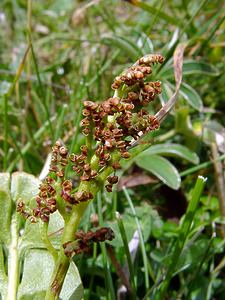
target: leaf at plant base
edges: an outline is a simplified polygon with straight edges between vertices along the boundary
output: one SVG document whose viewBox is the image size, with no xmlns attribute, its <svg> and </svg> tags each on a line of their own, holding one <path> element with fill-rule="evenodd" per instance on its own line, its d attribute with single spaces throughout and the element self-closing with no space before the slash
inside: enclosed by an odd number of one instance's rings
<svg viewBox="0 0 225 300">
<path fill-rule="evenodd" d="M 21 242 L 19 244 L 19 250 L 22 256 L 26 249 L 35 248 L 41 248 L 45 249 L 46 247 L 43 241 L 42 240 L 40 230 L 40 226 L 38 222 L 36 223 L 31 223 L 28 219 L 25 224 L 25 226 L 23 234 L 21 238 Z"/>
<path fill-rule="evenodd" d="M 6 292 L 8 283 L 7 276 L 5 272 L 4 256 L 3 253 L 2 245 L 0 243 L 0 299 L 5 299 L 6 295 L 5 296 Z"/>
<path fill-rule="evenodd" d="M 67 273 L 62 289 L 61 293 L 60 294 L 60 298 L 64 300 L 79 300 L 83 299 L 83 287 L 82 282 L 80 277 L 79 272 L 77 268 L 74 263 L 75 262 L 71 262 L 70 266 Z"/>
<path fill-rule="evenodd" d="M 158 154 L 168 156 L 176 156 L 184 159 L 194 164 L 198 164 L 199 162 L 199 158 L 197 154 L 190 150 L 186 147 L 182 145 L 178 144 L 156 144 L 158 145 L 153 145 L 142 153 L 146 155 L 153 155 Z"/>
<path fill-rule="evenodd" d="M 143 153 L 136 157 L 135 160 L 136 164 L 140 167 L 150 172 L 160 179 L 161 181 L 173 189 L 177 190 L 180 186 L 181 181 L 180 176 L 176 168 L 166 159 L 160 156 L 156 155 L 149 155 L 144 153 L 146 152 L 143 152 Z"/>
<path fill-rule="evenodd" d="M 50 283 L 50 275 L 52 273 L 54 266 L 54 262 L 52 257 L 47 251 L 43 250 L 27 250 L 25 257 L 23 275 L 18 291 L 18 300 L 43 300 L 45 296 L 46 291 Z M 63 300 L 67 300 L 71 299 L 71 296 L 78 300 L 82 299 L 83 294 L 83 290 L 81 280 L 78 271 L 72 262 L 65 279 L 63 287 L 60 296 Z"/>
<path fill-rule="evenodd" d="M 48 232 L 49 238 L 52 243 L 55 247 L 59 248 L 59 247 L 61 243 L 61 231 L 64 227 L 64 220 L 63 218 L 58 211 L 55 211 L 51 216 L 48 228 Z"/>
<path fill-rule="evenodd" d="M 180 93 L 184 98 L 191 106 L 199 111 L 202 111 L 203 107 L 202 99 L 201 98 L 197 92 L 189 85 L 183 82 L 181 85 L 180 91 L 179 91 Z"/>
<path fill-rule="evenodd" d="M 0 173 L 0 224 L 0 242 L 3 243 L 9 244 L 10 240 L 10 229 L 11 215 L 12 203 L 10 195 L 10 177 L 9 173 Z"/>
<path fill-rule="evenodd" d="M 16 172 L 12 174 L 11 179 L 11 193 L 12 199 L 16 202 L 20 199 L 21 199 L 26 203 L 28 204 L 32 198 L 36 196 L 38 194 L 38 190 L 40 182 L 37 178 L 32 175 L 28 174 L 24 172 Z"/>
<path fill-rule="evenodd" d="M 46 248 L 45 245 L 42 240 L 40 230 L 40 224 L 38 223 L 32 223 L 28 220 L 27 219 L 25 226 L 24 232 L 22 236 L 22 241 L 20 244 L 20 251 L 30 248 Z M 53 244 L 58 250 L 60 245 L 61 239 L 61 235 L 60 228 L 61 230 L 64 226 L 64 221 L 62 217 L 58 211 L 56 211 L 56 212 L 52 214 L 49 222 L 48 231 L 49 238 L 52 244 Z"/>
</svg>

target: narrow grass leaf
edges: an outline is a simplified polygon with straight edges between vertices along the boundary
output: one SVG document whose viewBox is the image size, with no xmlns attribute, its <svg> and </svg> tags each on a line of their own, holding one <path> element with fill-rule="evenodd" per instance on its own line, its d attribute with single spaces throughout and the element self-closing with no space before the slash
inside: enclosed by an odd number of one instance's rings
<svg viewBox="0 0 225 300">
<path fill-rule="evenodd" d="M 132 261 L 129 249 L 127 237 L 125 229 L 122 218 L 118 212 L 115 213 L 117 222 L 120 232 L 123 242 L 125 252 L 127 259 L 128 266 L 130 275 L 130 277 L 132 285 L 134 296 L 135 298 L 135 289 L 136 291 L 135 285 L 134 274 L 134 270 Z"/>
<path fill-rule="evenodd" d="M 111 66 L 113 61 L 119 54 L 121 50 L 119 49 L 115 51 L 114 51 L 111 57 L 106 60 L 106 61 L 97 72 L 95 76 L 88 82 L 86 84 L 88 87 L 93 85 L 98 79 L 100 76 L 101 75 Z"/>
<path fill-rule="evenodd" d="M 30 49 L 31 45 L 28 45 L 28 46 L 25 52 L 21 62 L 20 63 L 15 76 L 12 84 L 7 92 L 7 96 L 9 97 L 11 96 L 17 82 L 20 78 L 22 74 L 23 70 L 25 66 L 25 62 Z"/>
<path fill-rule="evenodd" d="M 180 24 L 181 25 L 179 20 L 172 17 L 167 14 L 161 10 L 157 9 L 155 6 L 151 6 L 151 5 L 145 2 L 138 0 L 140 1 L 134 0 L 130 0 L 129 3 L 138 7 L 151 14 L 152 15 L 157 15 L 158 17 L 171 24 L 178 25 Z"/>
<path fill-rule="evenodd" d="M 31 45 L 31 51 L 35 69 L 38 82 L 40 90 L 43 103 L 45 110 L 46 115 L 46 119 L 47 119 L 49 123 L 49 128 L 51 133 L 52 139 L 54 136 L 54 134 L 51 122 L 49 109 L 47 104 L 46 101 L 46 97 L 42 83 L 39 70 L 37 59 L 34 50 L 32 43 Z"/>
<path fill-rule="evenodd" d="M 193 167 L 190 168 L 180 173 L 180 175 L 181 177 L 189 175 L 194 173 L 200 170 L 210 167 L 213 163 L 213 161 L 209 161 L 202 163 L 197 166 Z M 220 156 L 214 161 L 220 161 L 225 159 L 225 154 L 224 154 Z"/>
<path fill-rule="evenodd" d="M 149 288 L 150 284 L 149 285 L 148 267 L 148 261 L 145 246 L 144 240 L 140 223 L 137 216 L 134 206 L 126 188 L 124 187 L 123 186 L 123 191 L 126 198 L 130 207 L 136 223 L 137 228 L 140 241 L 140 244 L 142 255 L 144 267 L 145 281 L 145 286 L 146 290 Z"/>
<path fill-rule="evenodd" d="M 191 200 L 189 204 L 183 221 L 180 228 L 180 232 L 177 239 L 175 246 L 175 248 L 172 254 L 171 261 L 170 265 L 167 271 L 159 293 L 159 298 L 157 295 L 156 299 L 165 299 L 166 292 L 177 266 L 178 260 L 181 254 L 190 231 L 193 220 L 200 200 L 201 195 L 207 179 L 201 176 L 199 176 L 196 182 L 193 192 Z"/>
<path fill-rule="evenodd" d="M 61 111 L 57 120 L 58 120 L 55 133 L 54 140 L 55 142 L 59 137 L 60 139 L 61 133 L 62 135 L 63 127 L 64 127 L 63 124 L 65 116 L 65 114 L 68 108 L 68 105 L 66 104 L 65 103 L 62 107 Z"/>
<path fill-rule="evenodd" d="M 6 171 L 11 173 L 13 171 L 21 156 L 21 154 L 23 155 L 27 153 L 30 149 L 32 146 L 33 145 L 29 142 L 21 149 L 21 153 L 17 155 L 15 159 L 12 161 Z M 41 128 L 39 128 L 37 132 L 34 135 L 34 140 L 38 140 L 43 134 L 45 132 L 49 125 L 49 123 L 50 122 L 46 121 Z M 55 117 L 52 117 L 51 119 L 51 123 L 54 119 L 55 121 Z"/>
</svg>

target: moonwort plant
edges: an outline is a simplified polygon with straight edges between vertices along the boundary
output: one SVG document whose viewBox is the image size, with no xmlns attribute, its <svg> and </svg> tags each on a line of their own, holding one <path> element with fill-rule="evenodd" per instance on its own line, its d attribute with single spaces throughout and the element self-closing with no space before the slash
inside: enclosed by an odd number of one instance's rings
<svg viewBox="0 0 225 300">
<path fill-rule="evenodd" d="M 91 244 L 114 239 L 114 234 L 111 228 L 103 228 L 85 233 L 78 230 L 79 223 L 90 202 L 94 199 L 98 191 L 104 187 L 108 192 L 112 192 L 112 186 L 118 182 L 117 171 L 120 167 L 120 160 L 130 158 L 129 149 L 136 145 L 141 137 L 148 132 L 158 129 L 162 120 L 173 106 L 175 102 L 181 80 L 182 58 L 184 47 L 182 46 L 176 52 L 174 58 L 176 86 L 176 92 L 163 108 L 154 116 L 150 115 L 145 107 L 161 92 L 160 81 L 150 82 L 146 81 L 147 77 L 151 74 L 153 65 L 157 63 L 162 64 L 165 59 L 159 54 L 147 55 L 141 58 L 114 80 L 112 87 L 115 91 L 114 96 L 101 103 L 89 101 L 84 101 L 83 118 L 81 122 L 82 132 L 86 138 L 85 144 L 81 146 L 79 154 L 69 153 L 66 147 L 58 140 L 53 147 L 49 174 L 40 185 L 35 208 L 29 208 L 22 199 L 18 202 L 17 211 L 25 218 L 32 223 L 41 222 L 47 230 L 50 218 L 54 212 L 58 211 L 64 219 L 64 227 L 61 239 L 61 245 L 58 252 L 48 239 L 47 244 L 47 249 L 52 254 L 55 264 L 49 287 L 46 293 L 45 300 L 59 299 L 59 295 L 73 255 L 89 251 Z M 72 179 L 67 176 L 68 167 L 72 169 L 75 175 L 79 177 L 79 186 L 74 186 Z"/>
</svg>

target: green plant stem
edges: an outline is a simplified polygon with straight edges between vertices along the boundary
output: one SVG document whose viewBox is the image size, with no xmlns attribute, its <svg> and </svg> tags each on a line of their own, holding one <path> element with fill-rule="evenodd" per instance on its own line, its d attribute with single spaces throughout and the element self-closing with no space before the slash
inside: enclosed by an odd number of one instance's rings
<svg viewBox="0 0 225 300">
<path fill-rule="evenodd" d="M 74 239 L 75 231 L 76 233 L 81 218 L 87 206 L 87 203 L 82 203 L 82 204 L 76 207 L 73 210 L 71 217 L 67 223 L 65 225 L 63 234 L 62 239 L 61 247 L 55 267 L 51 281 L 50 286 L 46 294 L 45 300 L 59 299 L 59 296 L 64 280 L 70 264 L 70 260 L 64 253 L 63 244 Z"/>
<path fill-rule="evenodd" d="M 57 258 L 58 258 L 58 254 L 57 252 L 50 241 L 48 237 L 48 223 L 46 222 L 42 222 L 40 223 L 41 231 L 40 229 L 41 233 L 42 239 L 45 244 L 47 249 L 52 256 L 55 262 L 56 262 Z"/>
<path fill-rule="evenodd" d="M 196 172 L 202 169 L 204 169 L 212 165 L 214 161 L 220 161 L 225 159 L 225 154 L 222 155 L 218 157 L 213 161 L 204 162 L 204 163 L 197 165 L 199 166 L 192 167 L 180 173 L 181 178 L 182 177 Z"/>
<path fill-rule="evenodd" d="M 8 263 L 9 261 L 8 268 L 8 284 L 7 295 L 6 300 L 16 300 L 17 298 L 17 293 L 19 277 L 19 265 L 18 244 L 18 218 L 17 220 L 18 215 L 14 214 L 12 217 L 11 226 L 11 243 L 9 247 L 9 256 Z"/>
<path fill-rule="evenodd" d="M 54 269 L 49 288 L 46 293 L 45 300 L 53 300 L 59 299 L 59 295 L 67 272 L 70 264 L 70 260 L 64 253 L 63 244 L 74 239 L 75 234 L 77 230 L 81 219 L 88 206 L 89 202 L 83 202 L 78 205 L 73 207 L 70 218 L 66 219 L 63 233 L 61 242 L 61 246 L 57 261 Z M 101 188 L 107 177 L 113 172 L 113 168 L 109 165 L 105 170 L 100 173 L 96 180 L 82 181 L 79 186 L 78 191 L 82 192 L 83 191 L 87 191 L 92 193 L 93 197 L 95 197 L 97 193 Z M 120 155 L 117 151 L 112 156 L 112 160 L 113 162 L 119 159 Z"/>
</svg>

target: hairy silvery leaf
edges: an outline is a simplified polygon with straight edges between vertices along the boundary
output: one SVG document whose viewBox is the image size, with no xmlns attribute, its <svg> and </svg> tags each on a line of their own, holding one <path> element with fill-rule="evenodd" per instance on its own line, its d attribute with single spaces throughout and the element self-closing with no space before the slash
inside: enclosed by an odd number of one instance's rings
<svg viewBox="0 0 225 300">
<path fill-rule="evenodd" d="M 33 299 L 40 300 L 44 299 L 46 290 L 49 284 L 54 264 L 53 258 L 46 248 L 41 236 L 39 223 L 31 224 L 29 220 L 25 221 L 16 211 L 17 202 L 21 200 L 28 205 L 34 208 L 35 202 L 35 197 L 38 193 L 38 189 L 40 181 L 32 175 L 22 172 L 16 172 L 11 175 L 8 173 L 0 173 L 0 203 L 1 207 L 0 214 L 0 224 L 1 228 L 0 235 L 0 299 L 18 300 Z M 82 299 L 83 291 L 79 273 L 73 262 L 70 268 L 65 280 L 60 296 L 63 299 Z M 57 250 L 59 249 L 60 241 L 60 234 L 65 222 L 57 211 L 51 217 L 48 230 L 49 238 Z"/>
</svg>

